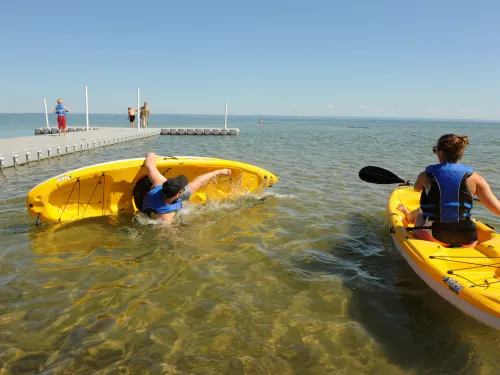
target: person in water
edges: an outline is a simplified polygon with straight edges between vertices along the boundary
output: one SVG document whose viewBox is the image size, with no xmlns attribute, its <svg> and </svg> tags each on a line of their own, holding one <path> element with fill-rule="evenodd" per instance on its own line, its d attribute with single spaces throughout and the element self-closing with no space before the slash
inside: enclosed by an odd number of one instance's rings
<svg viewBox="0 0 500 375">
<path fill-rule="evenodd" d="M 135 110 L 130 107 L 128 107 L 128 119 L 132 128 L 134 127 L 135 117 Z"/>
<path fill-rule="evenodd" d="M 64 106 L 63 101 L 60 97 L 57 101 L 57 104 L 54 109 L 53 112 L 57 114 L 57 120 L 58 124 L 59 136 L 60 136 L 62 131 L 64 131 L 64 136 L 66 136 L 66 130 L 67 132 L 66 123 L 66 114 L 70 112 L 68 108 Z"/>
<path fill-rule="evenodd" d="M 496 215 L 500 215 L 500 202 L 493 194 L 486 180 L 469 166 L 458 164 L 469 142 L 469 137 L 446 134 L 439 138 L 437 145 L 433 147 L 433 153 L 437 155 L 440 164 L 431 165 L 419 174 L 414 186 L 414 191 L 421 192 L 420 207 L 410 213 L 401 203 L 397 209 L 404 213 L 408 221 L 418 227 L 423 226 L 433 228 L 428 229 L 414 230 L 415 238 L 437 242 L 445 246 L 474 247 L 477 243 L 477 232 L 475 224 L 471 219 L 471 211 L 473 207 L 473 198 L 476 194 L 483 205 Z"/>
<path fill-rule="evenodd" d="M 221 175 L 231 175 L 231 170 L 227 169 L 220 169 L 196 177 L 193 181 L 189 182 L 185 175 L 180 175 L 174 178 L 165 178 L 158 170 L 156 166 L 156 161 L 157 155 L 154 153 L 148 153 L 146 157 L 145 164 L 152 187 L 145 197 L 142 204 L 142 211 L 155 219 L 160 219 L 168 223 L 171 223 L 176 213 L 182 206 L 182 202 L 189 199 L 192 194 L 209 183 L 212 178 Z"/>
</svg>

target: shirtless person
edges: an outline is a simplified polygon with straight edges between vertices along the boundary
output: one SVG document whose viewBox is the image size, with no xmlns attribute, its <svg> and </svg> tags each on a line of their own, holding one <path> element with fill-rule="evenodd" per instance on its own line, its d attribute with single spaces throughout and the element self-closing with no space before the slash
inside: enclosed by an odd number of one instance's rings
<svg viewBox="0 0 500 375">
<path fill-rule="evenodd" d="M 220 169 L 199 176 L 188 183 L 188 179 L 184 175 L 180 175 L 174 178 L 165 178 L 158 170 L 156 166 L 156 161 L 157 155 L 154 153 L 148 153 L 146 157 L 145 164 L 152 187 L 143 200 L 141 211 L 151 216 L 155 219 L 160 219 L 168 223 L 171 223 L 176 213 L 182 206 L 182 201 L 189 199 L 192 194 L 209 183 L 211 179 L 219 175 L 231 175 L 231 170 L 227 169 Z"/>
<path fill-rule="evenodd" d="M 135 117 L 135 110 L 130 107 L 128 107 L 128 118 L 130 122 L 130 124 L 132 128 L 134 127 Z"/>
</svg>

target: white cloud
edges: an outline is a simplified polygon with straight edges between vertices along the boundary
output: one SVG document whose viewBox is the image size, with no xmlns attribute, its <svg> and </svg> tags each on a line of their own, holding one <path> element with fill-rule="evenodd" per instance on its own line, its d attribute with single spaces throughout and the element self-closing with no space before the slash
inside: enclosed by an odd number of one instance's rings
<svg viewBox="0 0 500 375">
<path fill-rule="evenodd" d="M 333 109 L 334 108 L 333 104 L 329 104 L 328 107 L 329 109 Z"/>
<path fill-rule="evenodd" d="M 300 108 L 300 106 L 298 105 L 293 104 L 291 107 L 294 108 Z"/>
<path fill-rule="evenodd" d="M 358 108 L 365 110 L 371 110 L 376 111 L 380 108 L 374 106 L 370 106 L 360 105 L 360 107 Z"/>
<path fill-rule="evenodd" d="M 477 112 L 473 109 L 460 109 L 459 111 L 462 113 L 474 113 Z"/>
<path fill-rule="evenodd" d="M 88 54 L 92 53 L 92 51 L 87 49 L 84 49 L 83 52 L 84 54 Z"/>
</svg>

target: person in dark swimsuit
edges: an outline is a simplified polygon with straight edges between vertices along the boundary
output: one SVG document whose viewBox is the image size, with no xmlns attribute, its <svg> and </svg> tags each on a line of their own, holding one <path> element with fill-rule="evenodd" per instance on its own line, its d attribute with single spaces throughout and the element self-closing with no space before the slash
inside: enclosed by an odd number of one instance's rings
<svg viewBox="0 0 500 375">
<path fill-rule="evenodd" d="M 135 110 L 130 107 L 128 107 L 128 117 L 130 124 L 132 128 L 134 127 L 135 117 Z"/>
</svg>

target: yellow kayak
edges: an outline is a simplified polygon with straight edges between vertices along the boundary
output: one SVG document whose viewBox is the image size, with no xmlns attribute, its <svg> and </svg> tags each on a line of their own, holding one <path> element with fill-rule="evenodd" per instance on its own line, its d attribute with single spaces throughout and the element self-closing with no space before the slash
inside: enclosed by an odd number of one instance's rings
<svg viewBox="0 0 500 375">
<path fill-rule="evenodd" d="M 477 245 L 473 248 L 448 248 L 433 242 L 415 239 L 412 231 L 407 231 L 405 227 L 411 227 L 402 213 L 396 209 L 400 203 L 407 207 L 410 211 L 419 207 L 420 194 L 408 187 L 398 187 L 392 192 L 387 205 L 387 213 L 391 234 L 395 245 L 416 273 L 422 279 L 435 291 L 442 297 L 464 312 L 491 327 L 500 329 L 500 272 L 498 267 L 500 256 L 500 236 L 490 227 L 476 220 L 479 240 Z"/>
<path fill-rule="evenodd" d="M 135 213 L 139 210 L 136 205 L 137 197 L 134 197 L 134 187 L 148 175 L 144 164 L 144 158 L 139 159 L 128 159 L 99 164 L 67 172 L 52 178 L 40 184 L 31 190 L 27 196 L 27 207 L 29 214 L 40 221 L 49 222 L 64 222 L 77 220 L 85 218 L 126 213 Z M 277 178 L 273 173 L 256 166 L 240 162 L 215 158 L 193 157 L 176 157 L 171 156 L 157 158 L 157 168 L 167 178 L 183 174 L 187 177 L 189 181 L 202 174 L 218 169 L 227 168 L 232 171 L 231 176 L 219 176 L 204 187 L 191 196 L 189 202 L 205 204 L 209 200 L 229 199 L 250 192 L 258 193 L 277 182 Z"/>
</svg>

